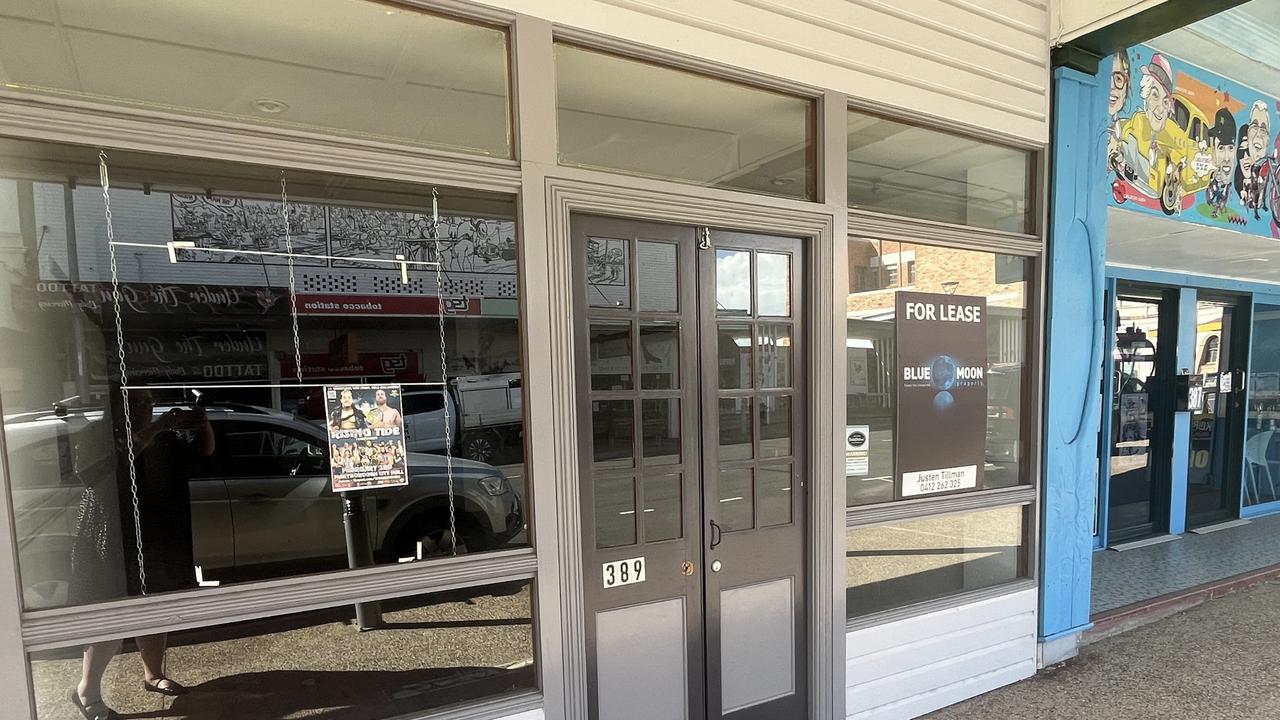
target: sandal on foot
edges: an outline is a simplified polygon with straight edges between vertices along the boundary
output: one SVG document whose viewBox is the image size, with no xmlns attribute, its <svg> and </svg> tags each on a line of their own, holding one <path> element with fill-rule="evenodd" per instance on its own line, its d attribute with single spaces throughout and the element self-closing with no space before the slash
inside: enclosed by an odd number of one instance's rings
<svg viewBox="0 0 1280 720">
<path fill-rule="evenodd" d="M 145 691 L 173 697 L 187 694 L 190 691 L 186 687 L 168 677 L 161 677 L 154 682 L 144 680 L 144 689 Z M 165 683 L 168 685 L 161 685 Z"/>
<path fill-rule="evenodd" d="M 113 710 L 108 707 L 101 699 L 91 703 L 83 703 L 77 690 L 73 689 L 70 694 L 70 699 L 85 719 L 86 720 L 120 720 L 120 716 Z"/>
</svg>

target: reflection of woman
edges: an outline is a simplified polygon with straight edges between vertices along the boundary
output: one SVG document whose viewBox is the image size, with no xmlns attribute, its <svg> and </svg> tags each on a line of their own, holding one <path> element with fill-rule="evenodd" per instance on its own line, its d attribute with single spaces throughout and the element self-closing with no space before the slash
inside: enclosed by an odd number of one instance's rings
<svg viewBox="0 0 1280 720">
<path fill-rule="evenodd" d="M 110 414 L 86 432 L 87 439 L 77 450 L 77 472 L 86 486 L 78 513 L 77 536 L 72 552 L 72 603 L 103 601 L 120 595 L 126 588 L 131 595 L 143 593 L 141 574 L 145 570 L 147 592 L 163 592 L 195 587 L 191 530 L 189 479 L 196 463 L 214 452 L 214 435 L 203 409 L 173 409 L 154 419 L 150 392 L 135 389 L 129 393 L 128 412 L 133 437 L 126 436 L 122 392 L 117 388 L 110 393 Z M 70 699 L 89 720 L 108 720 L 119 716 L 101 701 L 101 679 L 111 659 L 120 649 L 120 641 L 109 641 L 84 647 L 81 679 Z M 186 688 L 165 675 L 166 633 L 135 637 L 144 670 L 144 690 L 170 696 L 186 693 Z M 133 460 L 131 473 L 127 440 L 132 440 Z M 140 529 L 141 548 L 136 540 Z"/>
</svg>

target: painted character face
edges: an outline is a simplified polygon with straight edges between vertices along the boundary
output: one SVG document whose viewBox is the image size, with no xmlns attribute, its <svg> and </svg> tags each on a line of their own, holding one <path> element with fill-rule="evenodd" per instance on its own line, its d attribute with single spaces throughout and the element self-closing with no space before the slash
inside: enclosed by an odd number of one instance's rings
<svg viewBox="0 0 1280 720">
<path fill-rule="evenodd" d="M 1270 116 L 1265 106 L 1261 104 L 1255 104 L 1250 114 L 1250 119 L 1247 134 L 1247 150 L 1253 159 L 1258 159 L 1265 155 L 1269 139 Z"/>
<path fill-rule="evenodd" d="M 1113 60 L 1113 64 L 1111 72 L 1111 85 L 1109 95 L 1108 111 L 1112 117 L 1116 117 L 1123 109 L 1130 90 L 1130 80 L 1127 63 L 1122 61 L 1118 54 Z"/>
<path fill-rule="evenodd" d="M 1226 182 L 1231 177 L 1231 173 L 1235 172 L 1235 147 L 1234 143 L 1226 142 L 1221 142 L 1213 147 L 1213 173 L 1220 182 Z"/>
<path fill-rule="evenodd" d="M 1231 143 L 1219 143 L 1214 147 L 1213 154 L 1213 166 L 1215 175 L 1220 182 L 1225 182 L 1233 175 L 1236 156 L 1236 146 Z"/>
<path fill-rule="evenodd" d="M 1153 129 L 1157 132 L 1161 131 L 1172 113 L 1172 99 L 1163 86 L 1155 85 L 1145 97 L 1145 108 Z"/>
</svg>

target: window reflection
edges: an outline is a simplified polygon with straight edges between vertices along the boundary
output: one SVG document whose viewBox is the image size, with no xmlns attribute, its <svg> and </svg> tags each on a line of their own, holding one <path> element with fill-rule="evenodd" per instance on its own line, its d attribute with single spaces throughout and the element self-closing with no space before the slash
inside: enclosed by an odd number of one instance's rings
<svg viewBox="0 0 1280 720">
<path fill-rule="evenodd" d="M 1024 233 L 1030 230 L 1028 195 L 1030 187 L 1031 153 L 866 114 L 850 111 L 848 134 L 848 200 L 849 206 L 897 215 Z"/>
<path fill-rule="evenodd" d="M 165 716 L 217 720 L 274 720 L 299 716 L 352 720 L 398 716 L 536 688 L 530 586 L 523 582 L 383 601 L 383 625 L 374 631 L 358 632 L 351 625 L 350 606 L 172 633 L 165 672 L 189 691 L 171 698 L 144 691 L 145 664 L 135 639 L 102 643 L 93 647 L 107 662 L 99 671 L 84 672 L 81 647 L 36 652 L 29 656 L 38 720 L 81 718 L 68 689 L 80 687 L 76 699 L 97 712 L 110 708 L 124 717 L 150 717 L 163 702 Z"/>
<path fill-rule="evenodd" d="M 1027 261 L 1022 258 L 961 249 L 856 238 L 849 241 L 850 286 L 847 301 L 846 367 L 847 427 L 869 435 L 865 455 L 847 465 L 847 503 L 852 506 L 895 500 L 895 432 L 896 364 L 895 293 L 904 290 L 945 295 L 985 296 L 987 300 L 986 447 L 982 488 L 1008 487 L 1026 482 L 1023 399 L 1028 385 L 1024 372 L 1027 342 Z"/>
<path fill-rule="evenodd" d="M 1021 507 L 1008 507 L 963 514 L 919 519 L 847 530 L 847 615 L 853 617 L 1010 581 L 1028 575 L 1023 530 L 1025 510 Z"/>
<path fill-rule="evenodd" d="M 348 567 L 341 499 L 330 488 L 335 456 L 326 431 L 324 388 L 369 385 L 399 389 L 407 485 L 360 492 L 370 539 L 366 562 L 389 562 L 527 544 L 516 239 L 511 198 L 442 189 L 438 252 L 431 221 L 431 188 L 288 172 L 290 241 L 285 241 L 279 170 L 111 152 L 112 210 L 116 247 L 121 313 L 117 329 L 102 196 L 94 151 L 45 144 L 3 141 L 0 146 L 0 226 L 19 228 L 10 239 L 30 260 L 0 282 L 13 307 L 0 321 L 0 383 L 24 603 L 30 609 L 104 600 L 130 593 L 162 591 Z M 296 256 L 297 344 L 292 328 L 289 269 L 285 256 L 290 244 Z M 443 265 L 443 287 L 432 265 L 395 266 L 395 255 Z M 383 412 L 371 400 L 357 408 L 364 418 Z M 369 463 L 394 465 L 390 455 L 367 453 Z M 446 448 L 454 455 L 452 508 Z M 169 242 L 191 243 L 169 260 Z M 438 317 L 444 304 L 444 368 Z"/>
</svg>

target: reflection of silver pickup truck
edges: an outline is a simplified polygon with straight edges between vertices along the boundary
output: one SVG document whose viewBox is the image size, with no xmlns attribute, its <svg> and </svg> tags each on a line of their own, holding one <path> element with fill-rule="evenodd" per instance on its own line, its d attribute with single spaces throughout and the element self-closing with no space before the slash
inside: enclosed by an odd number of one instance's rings
<svg viewBox="0 0 1280 720">
<path fill-rule="evenodd" d="M 195 561 L 209 579 L 230 580 L 280 576 L 347 566 L 341 498 L 329 489 L 328 441 L 323 429 L 282 412 L 252 406 L 215 404 L 206 408 L 216 439 L 215 452 L 189 480 Z M 102 410 L 79 409 L 68 412 L 36 412 L 4 418 L 23 593 L 27 609 L 65 605 L 70 577 L 70 550 L 75 538 L 78 507 L 83 486 L 75 471 L 77 450 L 87 432 L 101 432 Z M 450 547 L 446 465 L 443 457 L 413 453 L 408 455 L 409 486 L 366 491 L 371 541 L 380 562 L 416 554 L 419 541 L 427 554 Z M 500 548 L 524 528 L 522 501 L 499 469 L 458 458 L 453 468 L 459 552 Z M 169 408 L 156 407 L 157 415 Z"/>
<path fill-rule="evenodd" d="M 465 458 L 492 464 L 519 462 L 523 459 L 523 421 L 521 397 L 521 375 L 516 372 L 454 378 L 446 389 L 440 386 L 404 390 L 403 401 L 407 449 L 413 452 L 442 452 L 445 446 L 445 410 L 447 402 L 455 450 Z"/>
</svg>

